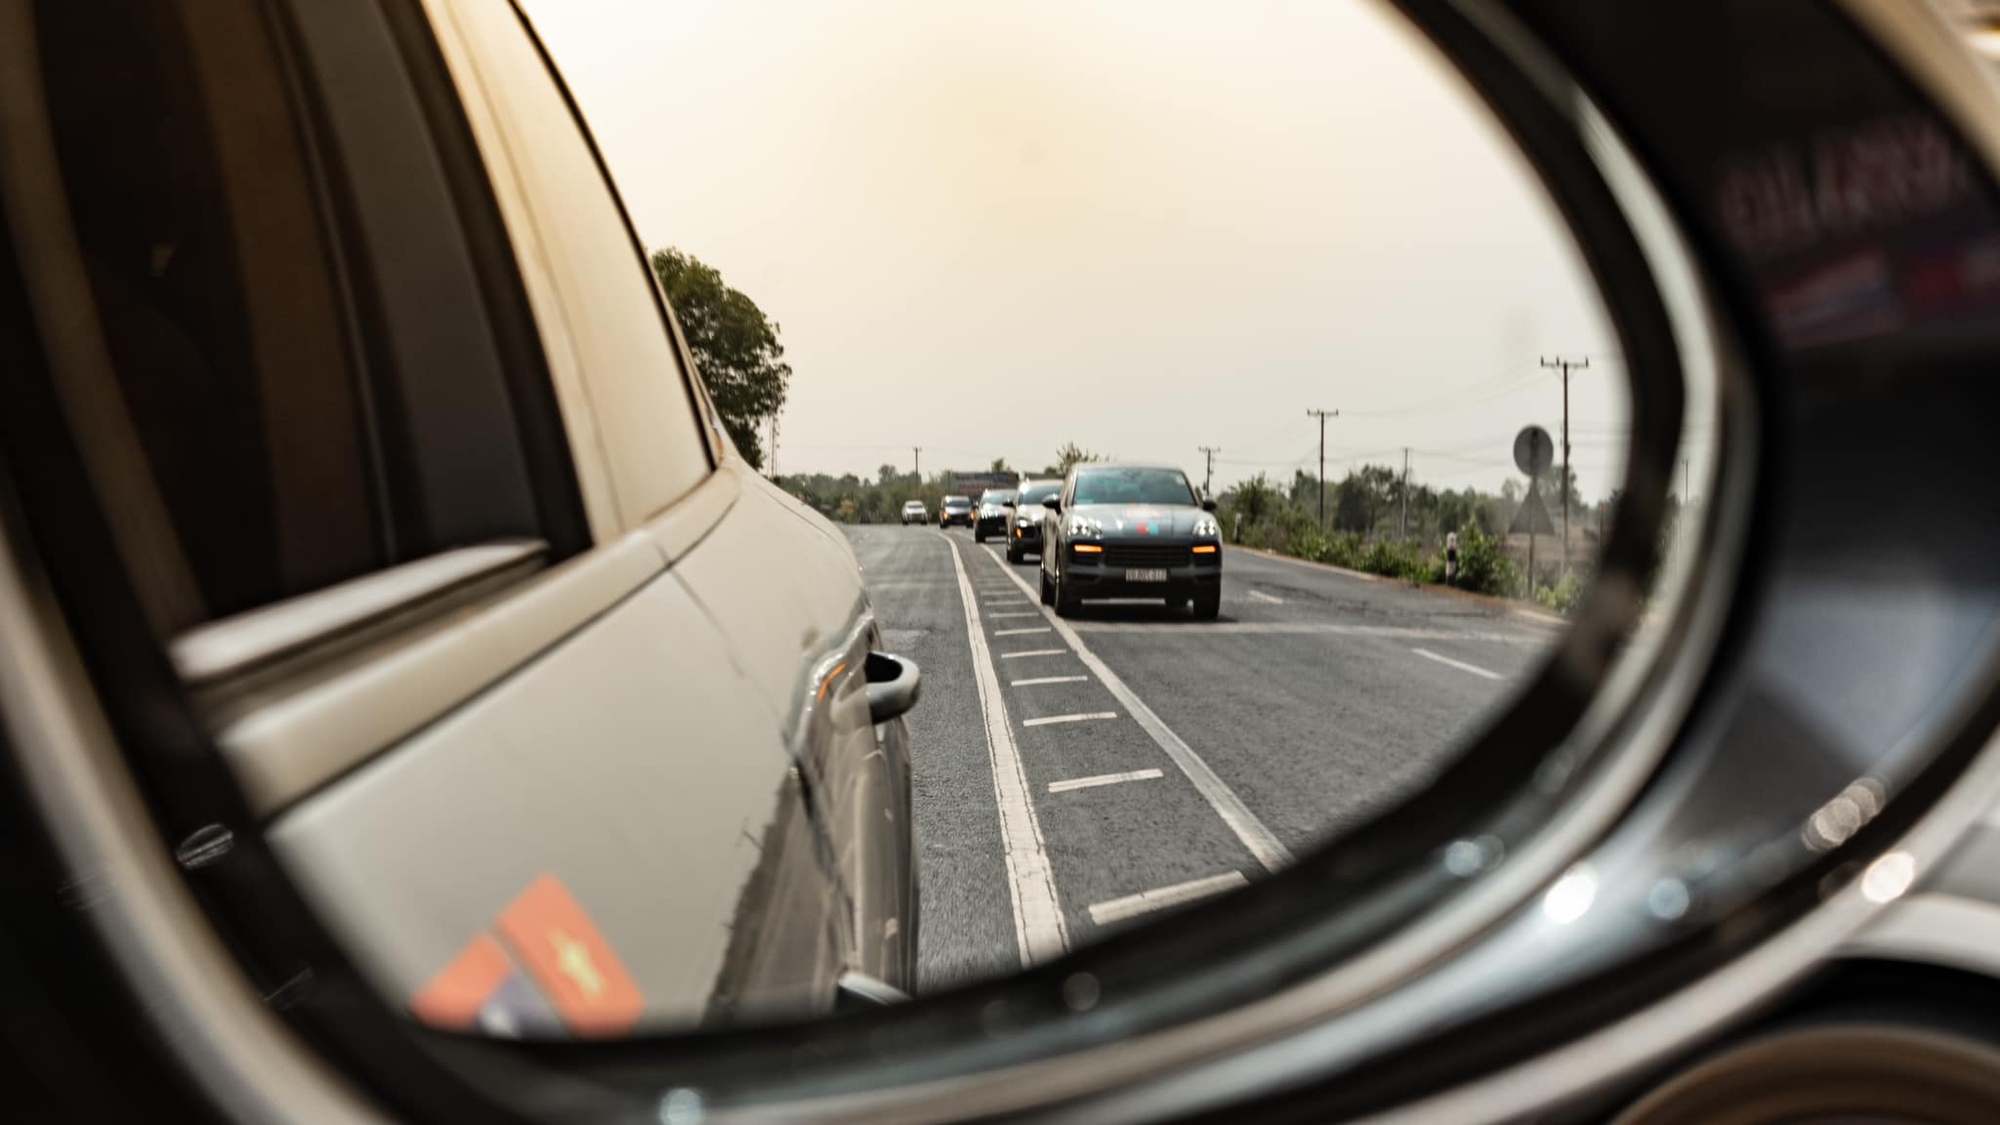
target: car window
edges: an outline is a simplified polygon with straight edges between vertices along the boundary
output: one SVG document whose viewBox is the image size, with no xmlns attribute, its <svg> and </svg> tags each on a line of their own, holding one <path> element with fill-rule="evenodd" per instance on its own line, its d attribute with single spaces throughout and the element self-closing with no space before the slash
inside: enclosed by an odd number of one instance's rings
<svg viewBox="0 0 2000 1125">
<path fill-rule="evenodd" d="M 982 504 L 1003 505 L 1014 501 L 1016 494 L 1012 491 L 997 491 L 986 493 L 982 498 Z"/>
<path fill-rule="evenodd" d="M 385 270 L 376 244 L 344 244 L 327 218 L 331 198 L 376 217 L 362 167 L 315 148 L 298 116 L 279 54 L 250 0 L 150 6 L 127 22 L 92 19 L 93 6 L 49 5 L 39 32 L 51 53 L 76 62 L 52 75 L 51 108 L 72 211 L 115 376 L 97 416 L 129 420 L 128 444 L 83 440 L 84 454 L 111 483 L 106 502 L 122 532 L 140 524 L 139 510 L 158 504 L 166 527 L 150 547 L 151 597 L 175 602 L 160 618 L 172 633 L 459 545 L 540 533 L 514 407 L 449 198 L 431 166 L 402 167 L 394 220 L 411 224 L 393 271 Z M 384 314 L 386 286 L 431 284 L 422 324 Z M 329 183 L 319 169 L 345 166 L 349 178 Z M 449 454 L 431 439 L 447 424 L 452 432 Z M 451 363 L 426 350 L 449 339 Z"/>
<path fill-rule="evenodd" d="M 1162 504 L 1187 505 L 1195 501 L 1185 476 L 1176 470 L 1133 468 L 1129 469 L 1094 469 L 1077 476 L 1075 504 Z"/>
<path fill-rule="evenodd" d="M 1047 497 L 1057 494 L 1060 490 L 1060 484 L 1047 484 L 1029 487 L 1021 492 L 1018 504 L 1023 505 L 1038 505 Z"/>
<path fill-rule="evenodd" d="M 502 116 L 519 148 L 510 155 L 534 211 L 535 233 L 557 285 L 576 363 L 580 366 L 625 525 L 634 526 L 661 511 L 703 479 L 711 468 L 694 398 L 673 345 L 654 279 L 585 131 L 527 28 L 508 4 L 483 2 L 459 8 L 470 36 L 476 41 L 489 95 L 502 104 Z"/>
</svg>

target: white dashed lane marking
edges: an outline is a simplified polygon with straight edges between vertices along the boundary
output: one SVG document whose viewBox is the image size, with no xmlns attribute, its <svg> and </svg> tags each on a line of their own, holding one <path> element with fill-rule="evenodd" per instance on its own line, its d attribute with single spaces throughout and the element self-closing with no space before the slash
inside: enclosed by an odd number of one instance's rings
<svg viewBox="0 0 2000 1125">
<path fill-rule="evenodd" d="M 1074 676 L 1061 676 L 1041 677 L 1011 681 L 1010 686 L 1019 687 L 1064 683 L 1086 682 L 1089 677 L 1080 675 Z"/>
<path fill-rule="evenodd" d="M 1178 767 L 1238 839 L 1266 870 L 1276 871 L 1292 864 L 1290 851 L 1198 753 L 1179 737 L 1118 675 L 1084 644 L 1073 626 L 1051 614 L 1046 619 L 1083 664 Z M 1024 578 L 1010 570 L 1004 572 L 1027 594 L 1033 593 Z M 991 548 L 996 565 L 1000 554 Z M 1044 650 L 1045 655 L 1063 650 Z"/>
<path fill-rule="evenodd" d="M 1489 680 L 1500 680 L 1504 678 L 1501 674 L 1461 661 L 1447 657 L 1423 648 L 1411 648 L 1412 652 L 1431 660 Z"/>
<path fill-rule="evenodd" d="M 1253 589 L 1246 592 L 1247 596 L 1252 599 L 1264 602 L 1270 604 L 1275 604 L 1279 605 L 1284 604 L 1283 599 L 1263 592 L 1258 590 Z"/>
<path fill-rule="evenodd" d="M 1092 920 L 1099 925 L 1107 925 L 1157 910 L 1194 901 L 1246 885 L 1247 881 L 1240 872 L 1233 871 L 1217 876 L 1181 883 L 1091 905 L 1088 909 Z"/>
<path fill-rule="evenodd" d="M 1067 654 L 1069 650 L 1063 649 L 1046 649 L 1042 650 L 1032 650 L 999 654 L 1001 659 L 1015 659 L 1027 657 L 1035 657 Z"/>
<path fill-rule="evenodd" d="M 1117 712 L 1097 712 L 1047 716 L 1023 721 L 1023 727 L 1032 727 L 1056 724 L 1064 724 L 1117 718 Z"/>
<path fill-rule="evenodd" d="M 1121 773 L 1095 776 L 1049 783 L 1047 788 L 1050 793 L 1056 793 L 1111 785 L 1135 781 L 1159 779 L 1164 776 L 1160 769 L 1145 769 Z"/>
<path fill-rule="evenodd" d="M 991 634 L 995 637 L 1021 636 L 1022 635 L 1043 634 L 1051 632 L 1049 627 L 1038 627 L 998 630 Z"/>
</svg>

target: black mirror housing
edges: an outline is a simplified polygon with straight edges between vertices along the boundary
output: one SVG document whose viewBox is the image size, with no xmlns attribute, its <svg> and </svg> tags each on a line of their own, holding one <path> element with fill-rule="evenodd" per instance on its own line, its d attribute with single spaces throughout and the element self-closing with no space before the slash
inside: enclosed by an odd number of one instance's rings
<svg viewBox="0 0 2000 1125">
<path fill-rule="evenodd" d="M 876 724 L 886 722 L 905 714 L 915 706 L 921 695 L 921 671 L 913 661 L 886 653 L 870 652 L 865 660 L 864 667 L 872 722 Z"/>
<path fill-rule="evenodd" d="M 1209 499 L 1203 499 L 1200 506 L 1204 511 L 1212 513 L 1217 510 L 1217 505 L 1215 500 L 1211 498 Z"/>
<path fill-rule="evenodd" d="M 1041 505 L 1051 511 L 1059 512 L 1061 508 L 1060 499 L 1055 496 L 1045 497 Z"/>
</svg>

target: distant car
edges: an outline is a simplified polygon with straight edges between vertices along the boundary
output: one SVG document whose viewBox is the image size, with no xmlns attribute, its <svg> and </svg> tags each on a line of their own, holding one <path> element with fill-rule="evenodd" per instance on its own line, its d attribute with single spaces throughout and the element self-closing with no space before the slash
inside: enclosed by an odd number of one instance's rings
<svg viewBox="0 0 2000 1125">
<path fill-rule="evenodd" d="M 943 497 L 939 514 L 939 527 L 948 528 L 957 523 L 972 528 L 975 523 L 974 510 L 970 499 L 962 494 Z"/>
<path fill-rule="evenodd" d="M 1162 597 L 1170 607 L 1193 605 L 1196 618 L 1213 619 L 1219 614 L 1222 569 L 1220 536 L 1211 501 L 1200 501 L 1183 472 L 1171 466 L 1091 463 L 1072 467 L 1059 493 L 1045 500 L 1040 585 L 1042 603 L 1054 605 L 1058 616 L 1071 616 L 1085 599 Z"/>
<path fill-rule="evenodd" d="M 1011 516 L 1014 510 L 1015 491 L 1011 489 L 991 489 L 983 493 L 979 499 L 974 526 L 975 541 L 982 543 L 990 536 L 1006 537 Z"/>
<path fill-rule="evenodd" d="M 1043 501 L 1058 494 L 1064 484 L 1060 479 L 1026 480 L 1016 489 L 1013 510 L 1010 514 L 1006 555 L 1010 563 L 1021 563 L 1028 554 L 1040 554 L 1042 549 L 1042 535 Z"/>
<path fill-rule="evenodd" d="M 905 503 L 901 513 L 901 522 L 905 525 L 928 523 L 929 516 L 927 506 L 921 501 L 913 500 Z"/>
</svg>

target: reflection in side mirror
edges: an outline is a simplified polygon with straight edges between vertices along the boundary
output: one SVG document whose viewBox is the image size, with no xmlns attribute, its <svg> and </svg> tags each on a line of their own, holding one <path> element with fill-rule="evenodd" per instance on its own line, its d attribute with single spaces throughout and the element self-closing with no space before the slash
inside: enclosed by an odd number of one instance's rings
<svg viewBox="0 0 2000 1125">
<path fill-rule="evenodd" d="M 1206 498 L 1201 501 L 1200 507 L 1205 511 L 1212 513 L 1217 510 L 1217 504 L 1215 500 L 1211 498 Z"/>
<path fill-rule="evenodd" d="M 1059 512 L 1061 507 L 1059 498 L 1055 496 L 1046 497 L 1042 502 L 1042 506 L 1051 511 Z"/>
</svg>

